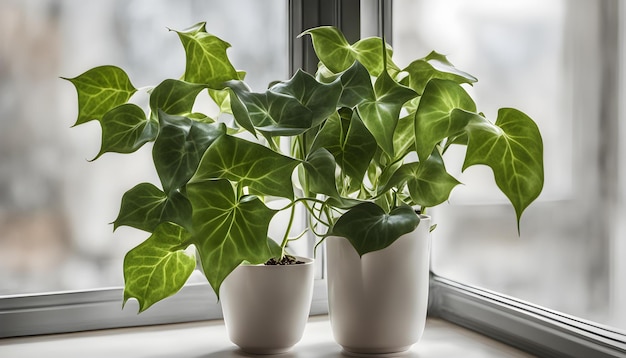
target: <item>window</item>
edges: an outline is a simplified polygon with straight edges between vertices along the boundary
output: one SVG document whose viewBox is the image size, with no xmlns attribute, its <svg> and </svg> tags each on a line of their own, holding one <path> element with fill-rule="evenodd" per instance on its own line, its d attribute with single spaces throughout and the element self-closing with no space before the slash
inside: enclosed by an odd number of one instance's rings
<svg viewBox="0 0 626 358">
<path fill-rule="evenodd" d="M 503 1 L 491 0 L 463 1 L 401 1 L 394 1 L 394 45 L 396 57 L 424 55 L 433 49 L 445 54 L 457 67 L 476 76 L 480 80 L 469 90 L 475 95 L 480 109 L 494 122 L 498 107 L 515 107 L 527 112 L 538 124 L 544 137 L 545 187 L 539 199 L 522 216 L 521 234 L 518 238 L 514 211 L 494 185 L 493 177 L 488 168 L 472 167 L 459 177 L 465 185 L 455 188 L 448 204 L 444 204 L 431 213 L 439 224 L 433 235 L 433 272 L 441 276 L 498 292 L 562 312 L 626 330 L 626 319 L 623 308 L 626 272 L 619 262 L 626 253 L 622 238 L 615 230 L 621 216 L 617 212 L 617 195 L 623 195 L 623 184 L 618 184 L 616 168 L 626 168 L 626 157 L 618 158 L 618 98 L 617 21 L 614 3 L 598 1 Z"/>
</svg>

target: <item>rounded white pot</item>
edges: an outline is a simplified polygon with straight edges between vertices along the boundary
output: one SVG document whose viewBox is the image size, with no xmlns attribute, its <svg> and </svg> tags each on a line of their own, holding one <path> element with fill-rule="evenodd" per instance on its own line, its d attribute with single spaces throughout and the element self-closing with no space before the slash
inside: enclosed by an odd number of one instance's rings
<svg viewBox="0 0 626 358">
<path fill-rule="evenodd" d="M 220 298 L 225 324 L 231 341 L 237 345 L 244 351 L 254 354 L 275 354 L 287 352 L 301 339 L 308 318 L 312 298 L 314 274 L 313 259 L 295 257 L 305 264 L 283 265 L 242 265 L 236 268 L 224 281 L 220 289 Z"/>
<path fill-rule="evenodd" d="M 406 351 L 421 338 L 425 324 L 428 299 L 430 244 L 430 218 L 422 215 L 420 223 L 414 231 L 402 236 L 387 248 L 360 256 L 346 238 L 338 237 L 330 237 L 326 240 L 328 260 L 327 264 L 328 282 L 329 314 L 334 337 L 347 353 L 360 354 L 382 354 Z"/>
</svg>

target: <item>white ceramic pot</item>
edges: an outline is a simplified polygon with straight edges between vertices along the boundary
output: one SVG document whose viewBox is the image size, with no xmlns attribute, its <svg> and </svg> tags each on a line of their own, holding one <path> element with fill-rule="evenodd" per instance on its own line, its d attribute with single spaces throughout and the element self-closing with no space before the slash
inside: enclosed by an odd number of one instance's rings
<svg viewBox="0 0 626 358">
<path fill-rule="evenodd" d="M 406 351 L 421 338 L 425 324 L 428 299 L 430 244 L 430 217 L 422 216 L 420 223 L 415 231 L 402 236 L 387 248 L 360 256 L 346 238 L 330 237 L 326 238 L 329 305 L 329 314 L 334 337 L 347 353 L 366 354 L 382 354 Z"/>
<path fill-rule="evenodd" d="M 314 265 L 312 259 L 296 257 L 305 264 L 287 265 L 242 265 L 236 268 L 224 281 L 220 289 L 220 298 L 225 324 L 231 341 L 248 353 L 257 354 L 275 354 L 287 352 L 301 339 L 308 318 L 312 298 L 314 274 Z"/>
</svg>

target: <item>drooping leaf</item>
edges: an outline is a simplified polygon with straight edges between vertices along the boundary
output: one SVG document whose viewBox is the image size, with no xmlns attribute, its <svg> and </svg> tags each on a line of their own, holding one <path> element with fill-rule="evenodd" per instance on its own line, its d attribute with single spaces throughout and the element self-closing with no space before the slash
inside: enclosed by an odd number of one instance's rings
<svg viewBox="0 0 626 358">
<path fill-rule="evenodd" d="M 474 76 L 459 70 L 452 65 L 445 56 L 433 51 L 429 55 L 424 58 L 420 59 L 414 61 L 401 71 L 409 73 L 408 82 L 408 86 L 421 95 L 428 82 L 433 78 L 446 80 L 450 80 L 459 84 L 466 83 L 470 84 L 478 81 Z"/>
<path fill-rule="evenodd" d="M 157 134 L 158 128 L 157 123 L 147 119 L 143 110 L 135 104 L 126 103 L 112 109 L 104 115 L 100 121 L 102 132 L 102 141 L 100 151 L 94 160 L 98 158 L 106 152 L 131 153 L 137 150 L 146 143 L 155 139 Z"/>
<path fill-rule="evenodd" d="M 377 148 L 372 134 L 367 130 L 359 117 L 357 112 L 353 112 L 352 117 L 349 121 L 341 118 L 335 114 L 328 119 L 316 138 L 312 146 L 312 151 L 322 148 L 326 148 L 334 156 L 337 163 L 342 170 L 348 175 L 356 180 L 361 181 Z"/>
<path fill-rule="evenodd" d="M 153 89 L 150 94 L 150 106 L 153 118 L 157 118 L 159 110 L 171 115 L 188 115 L 192 113 L 192 109 L 199 92 L 205 88 L 205 85 L 170 79 L 166 79 Z"/>
<path fill-rule="evenodd" d="M 425 161 L 408 163 L 403 165 L 397 170 L 389 181 L 388 186 L 398 186 L 405 183 L 412 199 L 414 203 L 423 207 L 432 207 L 442 203 L 448 199 L 453 188 L 461 183 L 446 171 L 442 156 L 435 150 L 431 156 Z"/>
<path fill-rule="evenodd" d="M 123 195 L 120 210 L 118 216 L 114 222 L 114 230 L 123 225 L 132 227 L 149 232 L 153 232 L 157 226 L 163 222 L 169 221 L 187 228 L 190 228 L 191 205 L 187 199 L 179 192 L 175 191 L 167 195 L 161 190 L 152 184 L 148 183 L 140 183 L 128 191 Z"/>
<path fill-rule="evenodd" d="M 225 179 L 199 181 L 189 184 L 187 188 L 187 193 L 193 208 L 193 213 L 192 217 L 195 230 L 193 241 L 199 251 L 204 273 L 215 292 L 219 295 L 219 289 L 223 281 L 241 262 L 245 260 L 252 264 L 262 264 L 273 256 L 269 248 L 267 234 L 269 224 L 276 211 L 269 209 L 256 196 L 249 196 L 237 197 L 232 184 Z"/>
<path fill-rule="evenodd" d="M 82 74 L 74 78 L 62 78 L 69 81 L 75 86 L 78 97 L 78 118 L 74 125 L 79 125 L 92 120 L 99 120 L 110 110 L 122 104 L 126 103 L 137 90 L 132 84 L 126 72 L 120 68 L 115 66 L 100 66 L 89 70 Z"/>
<path fill-rule="evenodd" d="M 216 89 L 222 88 L 225 81 L 234 80 L 238 80 L 240 76 L 231 63 L 227 55 L 226 51 L 230 46 L 230 44 L 213 35 L 206 32 L 205 23 L 201 22 L 184 31 L 176 31 L 185 50 L 186 56 L 186 68 L 183 76 L 183 80 L 191 83 L 206 84 L 211 88 Z"/>
<path fill-rule="evenodd" d="M 299 163 L 299 161 L 280 154 L 262 145 L 239 138 L 227 135 L 222 135 L 208 149 L 204 155 L 192 180 L 196 182 L 211 179 L 222 178 L 237 182 L 249 187 L 250 191 L 257 194 L 293 198 L 293 189 L 291 179 L 292 172 Z"/>
<path fill-rule="evenodd" d="M 515 210 L 519 227 L 519 221 L 523 212 L 528 205 L 538 197 L 543 187 L 544 178 L 543 157 L 543 142 L 538 128 L 534 121 L 525 114 L 515 109 L 502 107 L 499 111 L 495 125 L 485 120 L 474 119 L 468 126 L 468 145 L 463 170 L 473 165 L 482 164 L 489 166 L 493 171 L 496 183 L 500 189 L 510 200 Z"/>
<path fill-rule="evenodd" d="M 406 102 L 417 95 L 414 91 L 397 83 L 384 71 L 376 81 L 374 87 L 375 99 L 362 102 L 357 107 L 360 116 L 366 127 L 376 140 L 377 144 L 388 154 L 394 157 L 393 138 L 402 106 Z"/>
<path fill-rule="evenodd" d="M 299 103 L 310 111 L 312 115 L 311 120 L 311 126 L 316 126 L 329 116 L 336 111 L 339 98 L 342 92 L 342 88 L 339 80 L 328 84 L 324 84 L 317 81 L 309 74 L 299 69 L 296 74 L 288 81 L 275 84 L 269 90 L 287 95 L 296 99 Z"/>
<path fill-rule="evenodd" d="M 454 110 L 458 109 L 471 112 L 476 112 L 476 106 L 471 98 L 463 88 L 455 82 L 444 80 L 434 79 L 428 82 L 420 101 L 415 117 L 415 128 L 416 148 L 418 156 L 421 161 L 426 160 L 437 144 L 441 142 L 443 139 L 463 131 L 468 122 L 469 118 L 461 112 Z"/>
<path fill-rule="evenodd" d="M 347 238 L 360 256 L 368 253 L 386 248 L 401 236 L 414 230 L 420 222 L 419 217 L 411 207 L 405 206 L 401 206 L 393 209 L 388 214 L 379 206 L 371 202 L 365 202 L 354 207 L 342 215 L 331 229 L 330 234 L 334 236 L 339 236 Z"/>
<path fill-rule="evenodd" d="M 322 147 L 309 154 L 303 164 L 307 177 L 308 189 L 313 192 L 319 194 L 323 194 L 332 197 L 339 197 L 335 179 L 336 163 L 334 156 L 325 148 Z"/>
<path fill-rule="evenodd" d="M 226 130 L 223 124 L 216 124 L 198 122 L 182 116 L 173 116 L 160 111 L 158 115 L 161 128 L 153 148 L 153 160 L 163 187 L 166 193 L 177 190 L 183 186 L 192 176 L 196 170 L 202 156 L 209 146 L 219 137 L 225 134 Z"/>
<path fill-rule="evenodd" d="M 155 303 L 174 294 L 180 290 L 195 268 L 196 264 L 195 256 L 186 254 L 185 250 L 190 244 L 189 235 L 182 227 L 166 222 L 157 227 L 153 234 L 145 241 L 127 253 L 124 260 L 124 278 L 125 282 L 124 295 L 124 303 L 131 298 L 136 298 L 139 303 L 139 313 L 143 312 Z"/>
</svg>

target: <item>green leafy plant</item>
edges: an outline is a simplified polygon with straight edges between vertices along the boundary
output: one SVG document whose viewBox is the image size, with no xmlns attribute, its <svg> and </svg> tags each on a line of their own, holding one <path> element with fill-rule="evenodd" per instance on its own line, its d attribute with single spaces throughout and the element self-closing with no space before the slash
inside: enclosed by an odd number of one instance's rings
<svg viewBox="0 0 626 358">
<path fill-rule="evenodd" d="M 99 66 L 69 80 L 78 92 L 78 125 L 97 119 L 102 129 L 102 144 L 96 159 L 107 152 L 130 153 L 151 142 L 153 162 L 161 184 L 141 183 L 125 192 L 114 228 L 125 225 L 151 233 L 147 240 L 127 253 L 124 262 L 124 301 L 136 297 L 141 311 L 180 290 L 197 264 L 189 248 L 194 246 L 204 274 L 217 294 L 224 279 L 241 263 L 261 264 L 285 256 L 287 244 L 301 236 L 289 237 L 296 205 L 303 205 L 313 217 L 311 230 L 321 238 L 334 234 L 348 238 L 360 255 L 384 248 L 419 224 L 417 209 L 422 211 L 446 201 L 458 181 L 445 170 L 444 153 L 452 145 L 467 146 L 464 168 L 482 163 L 493 170 L 497 184 L 516 210 L 518 224 L 523 211 L 539 194 L 543 185 L 542 141 L 537 126 L 528 116 L 514 109 L 501 109 L 495 124 L 485 119 L 463 87 L 476 81 L 474 77 L 453 67 L 445 57 L 434 52 L 401 68 L 392 62 L 392 49 L 379 38 L 367 38 L 350 45 L 338 29 L 324 26 L 303 32 L 310 35 L 321 65 L 314 76 L 300 70 L 288 80 L 271 84 L 265 92 L 252 92 L 244 82 L 245 73 L 236 70 L 226 55 L 229 44 L 207 32 L 204 22 L 177 33 L 186 52 L 186 67 L 181 79 L 168 79 L 149 89 L 149 104 L 144 108 L 132 102 L 137 91 L 124 71 L 116 66 Z M 283 238 L 268 238 L 268 228 L 273 217 L 280 211 L 291 211 Z M 193 111 L 196 100 L 208 95 L 222 111 L 216 119 Z M 276 210 L 267 204 L 276 197 L 288 203 Z"/>
</svg>

